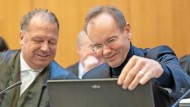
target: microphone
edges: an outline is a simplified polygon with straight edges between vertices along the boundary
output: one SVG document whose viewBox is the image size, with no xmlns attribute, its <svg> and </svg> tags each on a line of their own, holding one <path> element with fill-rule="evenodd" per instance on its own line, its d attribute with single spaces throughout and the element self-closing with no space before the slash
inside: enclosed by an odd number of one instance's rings
<svg viewBox="0 0 190 107">
<path fill-rule="evenodd" d="M 173 107 L 179 107 L 179 105 L 180 101 L 190 94 L 190 88 L 189 90 L 185 92 L 186 93 L 182 95 L 172 106 Z"/>
<path fill-rule="evenodd" d="M 5 89 L 0 92 L 0 95 L 4 94 L 5 92 L 11 89 L 21 85 L 22 84 L 21 81 L 19 81 L 9 86 Z"/>
</svg>

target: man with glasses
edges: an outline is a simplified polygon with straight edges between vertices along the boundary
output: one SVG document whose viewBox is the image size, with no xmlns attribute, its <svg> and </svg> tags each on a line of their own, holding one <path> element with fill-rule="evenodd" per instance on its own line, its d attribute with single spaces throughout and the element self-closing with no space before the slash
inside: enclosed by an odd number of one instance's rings
<svg viewBox="0 0 190 107">
<path fill-rule="evenodd" d="M 105 78 L 109 77 L 114 78 L 118 78 L 117 84 L 122 86 L 123 89 L 133 90 L 139 85 L 143 85 L 152 79 L 153 83 L 153 89 L 155 105 L 157 107 L 166 107 L 170 106 L 182 95 L 189 89 L 190 85 L 190 79 L 187 74 L 184 73 L 179 64 L 174 52 L 167 46 L 160 46 L 150 49 L 144 49 L 138 48 L 132 45 L 131 41 L 132 35 L 129 24 L 125 20 L 124 16 L 121 11 L 114 7 L 108 6 L 97 6 L 91 10 L 87 15 L 85 21 L 84 30 L 86 31 L 87 35 L 93 44 L 93 49 L 97 54 L 102 56 L 107 64 L 102 65 L 91 71 L 86 73 L 82 78 Z M 103 67 L 102 71 L 100 67 Z M 107 71 L 104 68 L 108 68 Z M 170 90 L 168 92 L 166 88 Z"/>
</svg>

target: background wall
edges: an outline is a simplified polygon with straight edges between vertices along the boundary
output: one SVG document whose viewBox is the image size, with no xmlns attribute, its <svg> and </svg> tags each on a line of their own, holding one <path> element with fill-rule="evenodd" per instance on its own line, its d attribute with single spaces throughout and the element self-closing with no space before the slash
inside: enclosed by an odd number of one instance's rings
<svg viewBox="0 0 190 107">
<path fill-rule="evenodd" d="M 159 45 L 169 45 L 176 53 L 178 57 L 180 57 L 186 54 L 190 53 L 189 40 L 190 42 L 190 0 L 0 0 L 0 34 L 4 37 L 8 44 L 11 49 L 16 49 L 20 48 L 19 41 L 20 20 L 22 19 L 22 16 L 32 9 L 37 8 L 46 8 L 54 12 L 58 18 L 60 24 L 60 28 L 58 46 L 57 54 L 55 60 L 63 66 L 65 67 L 74 63 L 79 59 L 79 57 L 76 52 L 76 38 L 79 32 L 83 28 L 84 19 L 87 13 L 90 9 L 96 5 L 114 5 L 120 9 L 124 14 L 126 18 L 131 25 L 132 29 L 133 37 L 132 41 L 134 45 L 144 48 L 145 47 L 153 47 Z"/>
</svg>

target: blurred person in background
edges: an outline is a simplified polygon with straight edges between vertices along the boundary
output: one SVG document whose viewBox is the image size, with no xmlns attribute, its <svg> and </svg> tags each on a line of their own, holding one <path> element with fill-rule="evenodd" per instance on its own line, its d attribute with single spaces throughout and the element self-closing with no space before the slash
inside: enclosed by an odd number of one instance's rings
<svg viewBox="0 0 190 107">
<path fill-rule="evenodd" d="M 1 52 L 5 51 L 9 49 L 7 44 L 5 40 L 0 36 L 0 52 Z"/>
<path fill-rule="evenodd" d="M 68 70 L 72 72 L 76 75 L 81 79 L 84 74 L 95 67 L 96 67 L 103 63 L 103 59 L 94 52 L 92 50 L 92 44 L 90 40 L 88 38 L 85 32 L 83 31 L 81 31 L 78 36 L 77 39 L 77 53 L 79 54 L 80 60 L 76 63 L 68 67 L 67 66 L 67 70 Z"/>
</svg>

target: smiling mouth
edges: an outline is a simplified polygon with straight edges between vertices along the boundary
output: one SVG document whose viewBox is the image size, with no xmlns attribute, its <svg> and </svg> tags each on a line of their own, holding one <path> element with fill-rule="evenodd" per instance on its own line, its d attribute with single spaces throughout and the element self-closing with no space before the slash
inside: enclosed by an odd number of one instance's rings
<svg viewBox="0 0 190 107">
<path fill-rule="evenodd" d="M 117 55 L 115 54 L 112 55 L 108 57 L 106 57 L 107 60 L 111 60 L 112 59 Z"/>
<path fill-rule="evenodd" d="M 42 58 L 46 58 L 50 56 L 51 55 L 37 55 Z"/>
</svg>

